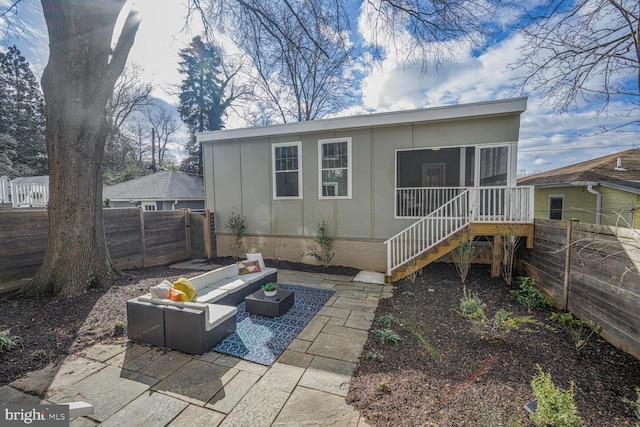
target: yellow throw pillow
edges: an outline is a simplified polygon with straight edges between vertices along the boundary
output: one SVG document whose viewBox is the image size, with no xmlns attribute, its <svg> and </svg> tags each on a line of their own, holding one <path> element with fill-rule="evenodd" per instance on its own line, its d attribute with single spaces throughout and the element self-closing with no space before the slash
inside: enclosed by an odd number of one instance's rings
<svg viewBox="0 0 640 427">
<path fill-rule="evenodd" d="M 196 290 L 192 284 L 188 279 L 180 277 L 173 285 L 173 289 L 183 292 L 187 299 L 183 300 L 188 302 L 193 300 L 196 295 Z"/>
</svg>

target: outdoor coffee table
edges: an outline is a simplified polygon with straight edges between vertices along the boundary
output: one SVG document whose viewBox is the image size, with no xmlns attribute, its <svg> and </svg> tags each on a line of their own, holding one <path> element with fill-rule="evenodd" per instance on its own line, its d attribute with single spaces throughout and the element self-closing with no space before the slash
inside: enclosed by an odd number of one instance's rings
<svg viewBox="0 0 640 427">
<path fill-rule="evenodd" d="M 274 317 L 279 317 L 288 311 L 294 304 L 295 296 L 293 291 L 283 290 L 278 290 L 276 296 L 272 297 L 265 297 L 264 292 L 265 291 L 260 290 L 250 295 L 245 298 L 246 306 L 246 312 L 256 314 Z"/>
</svg>

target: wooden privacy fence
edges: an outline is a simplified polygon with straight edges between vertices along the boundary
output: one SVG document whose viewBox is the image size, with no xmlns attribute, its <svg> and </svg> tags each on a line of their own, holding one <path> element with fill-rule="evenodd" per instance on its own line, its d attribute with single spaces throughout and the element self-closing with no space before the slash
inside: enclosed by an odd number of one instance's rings
<svg viewBox="0 0 640 427">
<path fill-rule="evenodd" d="M 131 269 L 164 264 L 192 257 L 211 257 L 216 255 L 211 250 L 212 242 L 210 218 L 214 216 L 207 212 L 192 212 L 188 210 L 160 211 L 146 211 L 136 208 L 104 209 L 104 227 L 109 252 L 115 266 L 120 269 Z M 46 210 L 10 210 L 0 210 L 0 283 L 7 282 L 32 276 L 37 270 L 43 260 L 48 234 L 48 215 Z"/>
<path fill-rule="evenodd" d="M 572 312 L 577 317 L 599 323 L 603 328 L 602 336 L 613 344 L 640 359 L 640 231 L 626 228 L 581 224 L 576 221 L 563 221 L 535 219 L 534 249 L 520 248 L 517 258 L 517 268 L 519 272 L 535 279 L 539 287 L 552 299 L 556 307 Z"/>
</svg>

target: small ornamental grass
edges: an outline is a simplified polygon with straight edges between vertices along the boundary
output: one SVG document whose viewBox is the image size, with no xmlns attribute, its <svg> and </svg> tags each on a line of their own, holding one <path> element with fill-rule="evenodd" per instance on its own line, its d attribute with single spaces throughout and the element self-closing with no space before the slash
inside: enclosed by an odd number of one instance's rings
<svg viewBox="0 0 640 427">
<path fill-rule="evenodd" d="M 14 335 L 10 335 L 9 331 L 5 330 L 0 332 L 0 354 L 22 347 L 22 338 Z"/>
<path fill-rule="evenodd" d="M 377 323 L 381 324 L 383 327 L 389 329 L 393 324 L 397 324 L 398 323 L 398 319 L 396 317 L 389 313 L 381 315 L 376 319 Z"/>
<path fill-rule="evenodd" d="M 550 320 L 557 322 L 564 326 L 569 333 L 575 347 L 578 352 L 585 346 L 594 335 L 600 335 L 603 329 L 600 325 L 596 322 L 575 318 L 571 312 L 561 313 L 553 312 L 550 317 Z"/>
<path fill-rule="evenodd" d="M 399 343 L 402 339 L 396 332 L 390 329 L 377 329 L 372 331 L 372 333 L 379 337 L 383 345 L 388 341 L 394 344 Z"/>
<path fill-rule="evenodd" d="M 539 374 L 533 377 L 531 384 L 535 398 L 537 399 L 537 407 L 535 412 L 531 417 L 536 426 L 578 427 L 582 425 L 582 420 L 577 414 L 576 406 L 574 400 L 574 384 L 572 380 L 569 389 L 564 390 L 556 386 L 552 381 L 550 374 L 544 372 L 538 364 L 537 367 Z"/>
</svg>

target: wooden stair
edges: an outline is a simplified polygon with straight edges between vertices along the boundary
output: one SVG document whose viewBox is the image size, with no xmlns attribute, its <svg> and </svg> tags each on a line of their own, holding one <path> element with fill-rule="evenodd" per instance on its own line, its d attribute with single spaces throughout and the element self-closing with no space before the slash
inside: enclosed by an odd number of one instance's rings
<svg viewBox="0 0 640 427">
<path fill-rule="evenodd" d="M 387 283 L 392 283 L 401 280 L 418 271 L 429 264 L 439 259 L 443 256 L 449 253 L 460 245 L 461 243 L 469 240 L 469 231 L 467 227 L 454 235 L 436 245 L 402 266 L 393 271 L 391 275 L 384 278 Z"/>
</svg>

